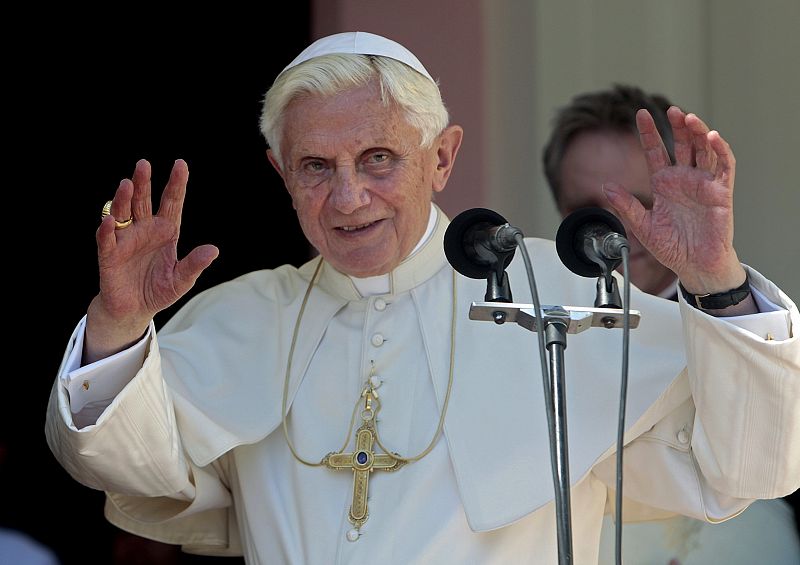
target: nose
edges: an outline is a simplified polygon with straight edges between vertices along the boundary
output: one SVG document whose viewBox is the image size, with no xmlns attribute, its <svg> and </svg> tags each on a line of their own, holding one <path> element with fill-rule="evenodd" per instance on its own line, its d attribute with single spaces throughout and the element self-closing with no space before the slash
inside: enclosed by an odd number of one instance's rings
<svg viewBox="0 0 800 565">
<path fill-rule="evenodd" d="M 371 199 L 366 179 L 351 167 L 345 167 L 339 166 L 331 180 L 331 192 L 329 198 L 331 203 L 336 210 L 344 214 L 350 214 L 362 207 L 369 205 Z"/>
</svg>

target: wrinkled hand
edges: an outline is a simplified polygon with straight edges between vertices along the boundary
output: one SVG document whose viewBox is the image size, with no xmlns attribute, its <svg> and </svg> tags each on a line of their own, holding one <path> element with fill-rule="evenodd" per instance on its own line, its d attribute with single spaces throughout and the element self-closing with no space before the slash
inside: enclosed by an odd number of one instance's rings
<svg viewBox="0 0 800 565">
<path fill-rule="evenodd" d="M 188 177 L 188 167 L 183 160 L 176 160 L 162 195 L 158 212 L 153 215 L 151 199 L 151 166 L 146 160 L 140 160 L 136 165 L 132 180 L 124 179 L 117 190 L 111 206 L 111 215 L 104 218 L 96 233 L 100 281 L 100 291 L 89 306 L 84 351 L 84 363 L 95 361 L 127 347 L 141 337 L 155 314 L 173 304 L 190 290 L 201 273 L 218 256 L 218 249 L 212 245 L 203 245 L 192 250 L 185 258 L 178 260 L 177 249 L 183 205 Z M 122 221 L 133 216 L 133 224 L 123 229 L 115 229 L 115 217 Z"/>
<path fill-rule="evenodd" d="M 667 113 L 674 135 L 676 164 L 672 164 L 651 116 L 645 109 L 637 113 L 637 125 L 648 165 L 653 199 L 652 209 L 647 209 L 622 187 L 613 183 L 604 184 L 603 189 L 609 201 L 624 222 L 654 257 L 678 275 L 684 287 L 694 294 L 723 292 L 738 286 L 745 280 L 745 273 L 733 247 L 733 194 L 735 170 L 735 160 L 730 145 L 715 131 L 710 131 L 706 124 L 694 114 L 686 114 L 673 105 Z"/>
</svg>

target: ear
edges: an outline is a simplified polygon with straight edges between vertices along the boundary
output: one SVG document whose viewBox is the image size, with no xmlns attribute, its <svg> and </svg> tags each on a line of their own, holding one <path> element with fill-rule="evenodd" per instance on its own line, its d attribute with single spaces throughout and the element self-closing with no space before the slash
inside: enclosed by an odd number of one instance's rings
<svg viewBox="0 0 800 565">
<path fill-rule="evenodd" d="M 266 153 L 269 161 L 273 167 L 275 169 L 282 179 L 285 187 L 291 198 L 292 203 L 292 207 L 296 209 L 294 198 L 287 182 L 287 178 L 280 164 L 271 149 L 267 149 Z"/>
<path fill-rule="evenodd" d="M 292 208 L 297 209 L 297 206 L 294 205 L 294 197 L 291 190 L 289 190 L 289 185 L 286 181 L 286 176 L 282 170 L 281 165 L 275 157 L 275 155 L 272 151 L 272 149 L 267 149 L 267 158 L 272 166 L 272 168 L 276 170 L 283 180 L 283 185 L 286 189 L 286 190 L 292 198 Z"/>
<path fill-rule="evenodd" d="M 439 136 L 437 151 L 437 167 L 434 173 L 433 184 L 433 190 L 438 193 L 444 189 L 454 165 L 455 160 L 463 138 L 463 128 L 456 125 L 447 127 Z"/>
<path fill-rule="evenodd" d="M 277 160 L 271 149 L 267 149 L 266 153 L 269 161 L 273 167 L 277 172 L 280 176 L 284 182 L 284 185 L 286 185 L 286 177 L 279 162 Z"/>
</svg>

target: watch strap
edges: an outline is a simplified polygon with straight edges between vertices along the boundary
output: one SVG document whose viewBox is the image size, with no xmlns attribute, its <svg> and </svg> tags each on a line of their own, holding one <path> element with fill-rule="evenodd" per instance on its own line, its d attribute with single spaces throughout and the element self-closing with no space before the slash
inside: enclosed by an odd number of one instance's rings
<svg viewBox="0 0 800 565">
<path fill-rule="evenodd" d="M 744 283 L 738 287 L 727 291 L 710 294 L 693 294 L 688 292 L 679 281 L 679 287 L 684 299 L 690 304 L 700 309 L 707 310 L 720 310 L 738 304 L 748 297 L 751 293 L 749 282 L 749 278 L 746 277 Z"/>
</svg>

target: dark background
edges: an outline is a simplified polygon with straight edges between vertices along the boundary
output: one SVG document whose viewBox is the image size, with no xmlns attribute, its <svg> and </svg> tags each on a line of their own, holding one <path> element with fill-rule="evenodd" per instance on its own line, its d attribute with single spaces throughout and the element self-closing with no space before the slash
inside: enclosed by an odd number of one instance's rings
<svg viewBox="0 0 800 565">
<path fill-rule="evenodd" d="M 136 11 L 111 20 L 100 13 L 67 12 L 19 15 L 6 21 L 7 28 L 16 27 L 23 40 L 5 55 L 11 60 L 5 82 L 14 102 L 5 103 L 5 137 L 14 147 L 6 156 L 4 273 L 11 348 L 6 354 L 7 365 L 0 430 L 0 527 L 21 530 L 54 550 L 63 563 L 238 563 L 241 559 L 199 558 L 180 553 L 175 547 L 138 541 L 105 521 L 102 514 L 104 495 L 75 483 L 56 462 L 45 443 L 44 422 L 47 399 L 68 338 L 97 290 L 95 233 L 104 201 L 111 199 L 121 179 L 130 176 L 138 158 L 150 159 L 154 172 L 153 195 L 156 202 L 175 158 L 186 159 L 191 170 L 178 253 L 182 256 L 197 244 L 212 243 L 220 247 L 220 256 L 201 277 L 190 295 L 243 273 L 287 263 L 300 265 L 311 256 L 282 183 L 267 161 L 258 123 L 263 96 L 275 77 L 309 42 L 309 2 L 292 0 L 278 8 L 197 14 Z M 159 327 L 185 299 L 155 319 Z"/>
</svg>

